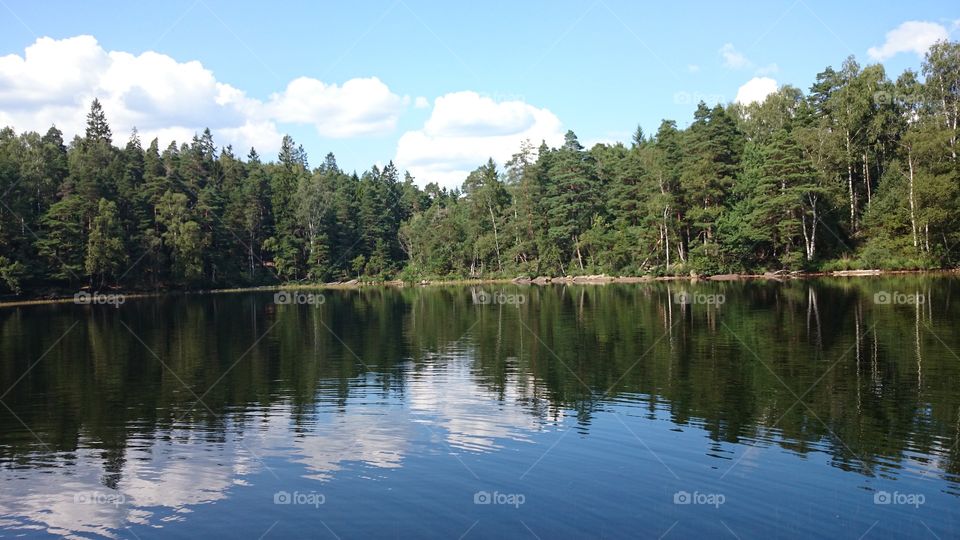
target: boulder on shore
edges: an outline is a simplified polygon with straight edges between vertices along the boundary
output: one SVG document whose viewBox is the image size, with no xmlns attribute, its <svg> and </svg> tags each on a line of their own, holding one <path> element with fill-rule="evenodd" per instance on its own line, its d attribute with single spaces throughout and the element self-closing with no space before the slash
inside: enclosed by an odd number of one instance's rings
<svg viewBox="0 0 960 540">
<path fill-rule="evenodd" d="M 613 278 L 610 277 L 603 274 L 597 275 L 578 276 L 573 278 L 574 283 L 608 283 L 613 281 Z"/>
<path fill-rule="evenodd" d="M 725 274 L 711 275 L 708 279 L 712 281 L 734 281 L 743 279 L 747 277 L 740 274 Z"/>
<path fill-rule="evenodd" d="M 850 270 L 836 271 L 832 272 L 832 275 L 837 276 L 862 276 L 877 275 L 881 274 L 881 270 L 877 269 L 869 269 L 867 270 Z"/>
</svg>

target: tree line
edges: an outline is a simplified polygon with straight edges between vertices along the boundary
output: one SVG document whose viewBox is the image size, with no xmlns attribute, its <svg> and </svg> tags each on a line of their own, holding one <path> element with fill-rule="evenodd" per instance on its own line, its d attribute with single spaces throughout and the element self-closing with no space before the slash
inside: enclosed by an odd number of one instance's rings
<svg viewBox="0 0 960 540">
<path fill-rule="evenodd" d="M 432 182 L 422 189 L 392 163 L 357 174 L 342 170 L 331 153 L 312 169 L 303 148 L 286 135 L 276 161 L 264 162 L 253 148 L 242 158 L 229 146 L 218 149 L 208 129 L 188 143 L 161 148 L 155 139 L 145 149 L 136 131 L 118 148 L 99 101 L 92 102 L 85 132 L 67 144 L 55 126 L 43 134 L 0 129 L 0 287 L 16 293 L 80 287 L 167 288 L 224 287 L 341 280 L 503 277 L 597 273 L 643 275 L 863 268 L 936 268 L 956 265 L 959 233 L 955 223 L 960 197 L 957 152 L 960 112 L 960 43 L 937 42 L 926 54 L 919 73 L 908 70 L 892 81 L 879 64 L 861 67 L 853 57 L 818 74 L 808 92 L 786 85 L 760 103 L 709 106 L 700 102 L 687 128 L 667 119 L 650 136 L 638 127 L 631 144 L 582 146 L 572 130 L 558 149 L 525 141 L 502 169 L 491 160 L 470 173 L 459 189 L 445 189 Z"/>
</svg>

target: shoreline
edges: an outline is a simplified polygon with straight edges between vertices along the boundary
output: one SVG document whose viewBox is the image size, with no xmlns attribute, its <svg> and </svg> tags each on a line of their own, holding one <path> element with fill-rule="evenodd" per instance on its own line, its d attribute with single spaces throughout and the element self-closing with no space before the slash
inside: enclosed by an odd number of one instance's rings
<svg viewBox="0 0 960 540">
<path fill-rule="evenodd" d="M 351 280 L 347 281 L 311 284 L 289 284 L 216 289 L 178 290 L 165 290 L 156 292 L 111 290 L 108 294 L 121 295 L 126 299 L 154 298 L 164 296 L 222 294 L 292 290 L 352 290 L 371 287 L 417 287 L 503 285 L 587 285 L 628 284 L 685 281 L 693 283 L 710 281 L 721 282 L 762 280 L 784 282 L 782 281 L 837 277 L 878 277 L 900 275 L 960 275 L 960 269 L 916 270 L 884 270 L 874 269 L 821 272 L 771 272 L 760 274 L 732 274 L 673 276 L 617 276 L 599 275 L 525 278 L 507 278 L 436 280 L 422 280 L 415 282 L 405 282 L 400 280 L 368 281 Z M 0 300 L 0 308 L 74 303 L 74 296 L 59 296 L 49 298 L 37 297 L 20 300 Z"/>
</svg>

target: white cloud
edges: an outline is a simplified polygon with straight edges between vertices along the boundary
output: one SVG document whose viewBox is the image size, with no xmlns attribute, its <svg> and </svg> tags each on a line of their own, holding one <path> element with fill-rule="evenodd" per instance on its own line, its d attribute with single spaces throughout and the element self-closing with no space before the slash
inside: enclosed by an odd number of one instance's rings
<svg viewBox="0 0 960 540">
<path fill-rule="evenodd" d="M 700 66 L 695 64 L 689 64 L 687 67 L 688 72 L 692 73 L 696 73 L 700 71 Z"/>
<path fill-rule="evenodd" d="M 418 109 L 422 109 L 429 108 L 430 104 L 429 100 L 425 97 L 421 96 L 417 96 L 414 102 L 414 107 Z"/>
<path fill-rule="evenodd" d="M 278 150 L 283 136 L 278 130 L 274 122 L 267 120 L 247 120 L 243 125 L 236 127 L 223 128 L 219 129 L 215 140 L 219 142 L 221 138 L 228 141 L 244 141 L 244 145 L 235 147 L 235 153 L 245 158 L 248 150 L 253 146 L 262 157 L 266 151 L 272 153 Z M 179 136 L 172 139 L 179 141 L 189 140 Z M 266 156 L 265 159 L 270 160 L 273 156 Z"/>
<path fill-rule="evenodd" d="M 732 69 L 740 69 L 748 67 L 752 65 L 752 62 L 736 49 L 732 43 L 726 43 L 720 48 L 719 53 L 723 59 L 723 66 Z"/>
<path fill-rule="evenodd" d="M 122 144 L 133 127 L 137 127 L 144 143 L 156 136 L 164 146 L 174 139 L 182 143 L 207 126 L 211 128 L 218 144 L 233 144 L 241 154 L 254 145 L 262 154 L 275 151 L 279 147 L 281 136 L 277 124 L 283 122 L 313 124 L 321 135 L 329 137 L 347 137 L 389 132 L 395 128 L 398 116 L 410 101 L 391 92 L 385 84 L 376 78 L 351 79 L 341 85 L 327 84 L 315 79 L 299 78 L 291 81 L 284 91 L 273 95 L 266 103 L 247 96 L 242 90 L 217 80 L 214 74 L 197 61 L 180 62 L 168 56 L 150 51 L 137 55 L 126 52 L 104 50 L 93 36 L 83 35 L 64 39 L 41 38 L 26 48 L 23 56 L 12 54 L 0 58 L 0 125 L 11 125 L 19 131 L 32 130 L 43 132 L 55 123 L 68 137 L 83 132 L 86 113 L 93 98 L 100 98 L 114 133 L 115 142 Z"/>
<path fill-rule="evenodd" d="M 936 23 L 920 21 L 906 21 L 896 28 L 886 33 L 886 39 L 882 46 L 869 48 L 867 52 L 872 60 L 882 61 L 902 52 L 912 52 L 922 57 L 937 40 L 945 40 L 949 38 L 949 34 L 946 28 Z"/>
<path fill-rule="evenodd" d="M 725 43 L 718 52 L 724 61 L 722 63 L 725 68 L 733 70 L 738 70 L 757 67 L 753 73 L 758 76 L 770 75 L 779 72 L 779 66 L 775 63 L 771 63 L 764 66 L 756 67 L 755 63 L 734 47 L 733 43 Z"/>
<path fill-rule="evenodd" d="M 89 88 L 97 83 L 97 74 L 109 65 L 109 60 L 92 36 L 78 36 L 58 41 L 48 38 L 41 38 L 27 48 L 23 57 L 13 54 L 0 58 L 0 73 L 3 77 L 4 84 L 0 86 L 0 102 L 6 108 L 17 105 L 18 101 L 24 104 L 42 102 L 60 105 L 69 105 L 76 94 Z"/>
<path fill-rule="evenodd" d="M 269 116 L 282 122 L 303 123 L 313 124 L 322 136 L 338 138 L 385 133 L 393 130 L 407 100 L 391 92 L 389 88 L 376 77 L 370 78 L 351 79 L 341 86 L 326 84 L 316 79 L 301 77 L 290 82 L 283 93 L 272 95 L 266 107 Z"/>
<path fill-rule="evenodd" d="M 436 99 L 430 116 L 421 129 L 404 133 L 398 142 L 396 163 L 406 169 L 423 185 L 428 182 L 436 182 L 446 187 L 459 187 L 468 173 L 491 157 L 502 164 L 518 151 L 522 141 L 528 139 L 536 145 L 545 139 L 549 145 L 559 145 L 563 139 L 562 123 L 552 112 L 517 100 L 499 102 L 471 91 L 446 94 Z"/>
<path fill-rule="evenodd" d="M 745 105 L 755 102 L 761 103 L 768 95 L 777 91 L 777 84 L 776 80 L 766 77 L 754 77 L 739 88 L 735 98 L 735 102 Z"/>
</svg>

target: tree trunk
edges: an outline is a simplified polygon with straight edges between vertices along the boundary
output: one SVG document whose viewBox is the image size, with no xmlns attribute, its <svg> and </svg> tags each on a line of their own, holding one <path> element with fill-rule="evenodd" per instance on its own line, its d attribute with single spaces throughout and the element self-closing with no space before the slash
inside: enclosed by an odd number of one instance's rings
<svg viewBox="0 0 960 540">
<path fill-rule="evenodd" d="M 501 259 L 500 247 L 499 244 L 497 227 L 495 217 L 491 206 L 488 203 L 488 209 L 490 214 L 494 232 L 498 266 L 500 272 L 504 271 L 503 270 Z"/>
<path fill-rule="evenodd" d="M 865 151 L 863 157 L 863 162 L 864 182 L 866 187 L 868 200 L 867 205 L 869 206 L 872 201 L 872 188 L 870 182 L 869 168 L 868 159 L 868 152 Z"/>
<path fill-rule="evenodd" d="M 914 187 L 914 167 L 912 157 L 912 147 L 907 147 L 907 152 L 909 171 L 909 197 L 910 215 L 913 241 L 914 247 L 917 248 L 919 244 L 916 217 L 916 209 Z"/>
<path fill-rule="evenodd" d="M 663 216 L 664 222 L 663 227 L 663 231 L 665 242 L 666 268 L 669 271 L 670 263 L 670 255 L 669 234 L 668 223 L 667 219 L 669 207 L 665 206 Z"/>
<path fill-rule="evenodd" d="M 576 253 L 579 267 L 581 271 L 584 269 L 580 247 L 579 237 L 574 237 L 574 240 L 576 248 Z"/>
<path fill-rule="evenodd" d="M 816 204 L 817 200 L 815 197 L 812 203 L 812 216 L 811 233 L 810 254 L 812 260 L 815 257 L 816 247 L 816 240 L 817 236 L 816 231 L 817 225 L 819 222 L 819 218 Z"/>
<path fill-rule="evenodd" d="M 942 75 L 939 79 L 941 96 L 941 101 L 944 112 L 944 121 L 945 127 L 949 129 L 951 133 L 950 139 L 951 155 L 952 160 L 956 161 L 956 141 L 957 119 L 956 102 L 953 118 L 951 119 L 948 113 L 949 109 L 947 108 L 946 98 L 948 91 L 944 86 Z"/>
<path fill-rule="evenodd" d="M 851 228 L 854 233 L 857 229 L 856 214 L 856 199 L 853 181 L 852 172 L 853 169 L 851 161 L 852 157 L 851 155 L 849 130 L 846 134 L 847 171 L 848 189 L 850 212 L 850 218 Z"/>
<path fill-rule="evenodd" d="M 250 279 L 253 280 L 254 276 L 254 253 L 253 248 L 254 240 L 254 236 L 251 232 L 250 239 L 250 243 L 248 247 L 248 258 L 250 275 Z"/>
<path fill-rule="evenodd" d="M 808 261 L 812 260 L 815 256 L 816 238 L 816 229 L 818 221 L 817 203 L 818 197 L 808 193 L 806 197 L 807 201 L 810 206 L 811 219 L 809 232 L 807 226 L 807 217 L 805 213 L 801 214 L 806 257 Z"/>
</svg>

